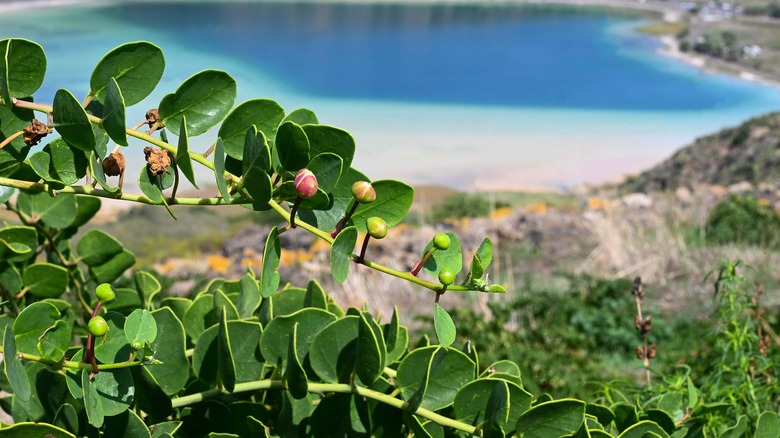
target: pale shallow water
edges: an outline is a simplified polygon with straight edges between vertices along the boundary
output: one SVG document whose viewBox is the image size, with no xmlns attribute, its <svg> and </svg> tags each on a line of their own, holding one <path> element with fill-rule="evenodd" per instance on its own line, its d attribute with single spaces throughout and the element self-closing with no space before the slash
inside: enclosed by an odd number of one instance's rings
<svg viewBox="0 0 780 438">
<path fill-rule="evenodd" d="M 288 112 L 303 105 L 316 111 L 321 121 L 353 132 L 358 144 L 355 165 L 373 178 L 400 178 L 415 183 L 444 184 L 460 188 L 513 186 L 554 187 L 609 180 L 657 162 L 696 137 L 780 107 L 780 94 L 775 88 L 702 72 L 656 53 L 657 41 L 634 33 L 636 18 L 572 8 L 529 8 L 491 9 L 467 7 L 253 4 L 197 4 L 172 6 L 130 3 L 121 5 L 75 6 L 36 11 L 34 21 L 29 11 L 0 13 L 0 37 L 24 37 L 42 43 L 49 59 L 49 74 L 36 99 L 49 102 L 57 88 L 69 88 L 78 96 L 86 94 L 91 70 L 105 52 L 126 41 L 149 40 L 160 46 L 166 54 L 167 70 L 155 94 L 130 110 L 129 122 L 138 119 L 190 75 L 204 68 L 221 68 L 234 75 L 239 85 L 239 101 L 260 96 L 276 99 Z M 204 148 L 215 139 L 205 136 L 194 139 L 195 149 Z"/>
</svg>

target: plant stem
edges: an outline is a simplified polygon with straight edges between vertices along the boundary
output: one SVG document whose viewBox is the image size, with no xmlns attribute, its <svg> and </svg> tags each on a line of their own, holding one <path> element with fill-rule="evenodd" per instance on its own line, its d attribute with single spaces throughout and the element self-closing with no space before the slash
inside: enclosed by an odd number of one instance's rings
<svg viewBox="0 0 780 438">
<path fill-rule="evenodd" d="M 323 394 L 332 393 L 355 394 L 371 399 L 402 410 L 408 411 L 415 415 L 428 419 L 443 426 L 466 432 L 472 435 L 481 436 L 480 432 L 475 427 L 444 416 L 423 408 L 419 408 L 413 413 L 406 402 L 383 393 L 362 387 L 353 386 L 346 384 L 335 384 L 313 383 L 309 382 L 308 387 L 308 392 Z M 285 384 L 280 380 L 262 380 L 236 384 L 232 394 L 246 392 L 265 390 L 285 390 Z M 172 399 L 172 408 L 179 408 L 195 404 L 227 393 L 217 388 L 198 393 Z"/>
<path fill-rule="evenodd" d="M 370 235 L 366 234 L 362 245 L 361 250 L 359 255 L 355 261 L 358 263 L 362 264 L 365 258 L 365 254 L 367 250 L 368 244 L 370 239 Z"/>
<path fill-rule="evenodd" d="M 24 131 L 18 131 L 8 137 L 0 143 L 0 149 L 9 144 L 15 139 L 20 136 L 24 134 Z"/>
<path fill-rule="evenodd" d="M 17 357 L 21 359 L 37 362 L 61 369 L 65 368 L 72 369 L 83 369 L 88 371 L 92 371 L 92 365 L 76 361 L 65 360 L 60 362 L 34 355 L 25 353 L 17 353 Z M 110 364 L 101 364 L 97 366 L 97 369 L 101 371 L 112 370 L 142 365 L 142 361 L 129 361 Z M 0 353 L 3 353 L 3 347 L 0 345 Z"/>
</svg>

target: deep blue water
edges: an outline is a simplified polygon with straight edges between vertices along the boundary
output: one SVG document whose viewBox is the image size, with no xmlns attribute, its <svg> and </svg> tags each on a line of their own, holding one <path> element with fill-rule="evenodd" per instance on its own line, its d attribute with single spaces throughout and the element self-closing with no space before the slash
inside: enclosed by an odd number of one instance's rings
<svg viewBox="0 0 780 438">
<path fill-rule="evenodd" d="M 153 5 L 126 4 L 96 9 L 96 16 L 109 20 L 120 17 L 123 24 L 148 29 L 151 41 L 161 34 L 164 39 L 223 56 L 227 54 L 267 74 L 299 93 L 320 97 L 377 100 L 555 108 L 640 110 L 647 111 L 723 109 L 765 99 L 768 90 L 715 76 L 700 76 L 695 70 L 668 66 L 676 61 L 662 60 L 652 52 L 659 46 L 654 39 L 624 30 L 628 24 L 640 22 L 638 17 L 601 10 L 568 7 L 340 5 L 224 3 L 162 4 Z"/>
</svg>

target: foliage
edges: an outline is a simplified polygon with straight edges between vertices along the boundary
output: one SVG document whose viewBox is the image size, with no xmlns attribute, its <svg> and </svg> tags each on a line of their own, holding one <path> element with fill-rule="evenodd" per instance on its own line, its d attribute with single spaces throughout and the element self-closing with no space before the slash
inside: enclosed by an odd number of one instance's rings
<svg viewBox="0 0 780 438">
<path fill-rule="evenodd" d="M 731 195 L 712 209 L 708 217 L 705 230 L 707 242 L 715 244 L 726 244 L 730 243 L 747 244 L 768 247 L 776 247 L 778 243 L 778 237 L 780 230 L 780 218 L 770 206 L 763 203 L 752 194 L 744 195 Z"/>
<path fill-rule="evenodd" d="M 491 205 L 489 201 L 485 196 L 481 196 L 477 194 L 457 193 L 447 197 L 442 204 L 435 206 L 432 211 L 432 220 L 435 222 L 442 222 L 447 219 L 457 219 L 465 217 L 483 217 L 488 215 L 491 210 Z M 495 207 L 499 207 L 506 204 L 500 203 Z"/>
<path fill-rule="evenodd" d="M 414 273 L 399 271 L 364 258 L 367 236 L 360 257 L 353 252 L 368 219 L 380 218 L 389 228 L 401 222 L 411 206 L 414 190 L 395 180 L 372 181 L 351 166 L 356 144 L 347 131 L 319 123 L 314 112 L 303 108 L 287 113 L 271 99 L 254 99 L 235 106 L 236 83 L 225 71 L 208 70 L 195 74 L 170 93 L 134 128 L 126 128 L 125 107 L 142 101 L 156 87 L 166 65 L 160 49 L 147 42 L 128 43 L 113 50 L 96 65 L 83 105 L 69 90 L 58 90 L 50 106 L 30 99 L 42 82 L 46 64 L 44 49 L 29 40 L 0 40 L 0 135 L 0 199 L 22 224 L 0 228 L 0 289 L 4 299 L 0 321 L 4 376 L 0 388 L 11 394 L 0 401 L 16 424 L 1 426 L 3 437 L 147 436 L 447 436 L 523 437 L 681 435 L 699 426 L 697 415 L 670 420 L 680 406 L 667 403 L 669 410 L 639 410 L 629 405 L 599 406 L 573 399 L 530 394 L 524 387 L 520 366 L 500 360 L 485 367 L 472 343 L 456 344 L 454 319 L 438 304 L 447 291 L 506 292 L 488 281 L 485 273 L 494 256 L 489 238 L 477 248 L 460 284 L 450 284 L 464 268 L 461 244 L 452 232 L 426 243 Z M 143 270 L 132 271 L 136 256 L 111 234 L 99 229 L 80 231 L 100 209 L 100 197 L 160 206 L 175 219 L 175 205 L 242 205 L 254 211 L 275 211 L 288 225 L 268 232 L 259 273 L 250 269 L 238 280 L 217 279 L 191 292 L 191 298 L 163 296 L 160 278 Z M 302 288 L 282 284 L 278 271 L 281 253 L 279 233 L 308 231 L 331 246 L 330 268 L 334 278 L 344 282 L 355 264 L 409 281 L 434 292 L 434 327 L 439 345 L 425 339 L 412 346 L 396 311 L 387 323 L 363 309 L 341 309 L 315 280 Z M 142 195 L 123 193 L 125 165 L 121 144 L 133 150 L 128 137 L 150 144 L 142 150 L 147 162 L 136 179 Z M 177 197 L 180 173 L 195 186 L 193 162 L 213 171 L 219 196 L 196 198 Z M 570 312 L 571 341 L 585 347 L 590 341 L 583 326 L 610 333 L 618 328 L 600 313 Z M 221 125 L 211 148 L 203 154 L 190 150 L 189 139 Z M 360 180 L 376 189 L 376 199 L 355 199 L 351 188 Z M 54 131 L 60 135 L 28 158 L 30 147 Z M 45 114 L 47 125 L 33 120 L 33 111 Z M 147 226 L 171 226 L 153 218 Z M 178 136 L 176 147 L 168 141 L 168 133 Z M 119 144 L 109 153 L 109 139 Z M 77 184 L 87 176 L 94 184 Z M 429 280 L 416 277 L 424 269 Z M 772 428 L 777 416 L 765 420 Z M 108 180 L 119 175 L 117 186 Z"/>
</svg>

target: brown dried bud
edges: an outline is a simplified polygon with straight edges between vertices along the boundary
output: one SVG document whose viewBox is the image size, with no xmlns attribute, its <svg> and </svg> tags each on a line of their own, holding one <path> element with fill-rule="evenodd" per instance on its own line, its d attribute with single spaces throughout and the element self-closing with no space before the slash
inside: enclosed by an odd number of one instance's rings
<svg viewBox="0 0 780 438">
<path fill-rule="evenodd" d="M 645 333 L 649 332 L 652 328 L 652 316 L 647 316 L 645 319 L 643 326 L 643 332 Z"/>
<path fill-rule="evenodd" d="M 146 119 L 146 123 L 150 129 L 155 123 L 158 123 L 158 126 L 162 126 L 161 122 L 160 124 L 160 119 L 159 110 L 155 108 L 147 111 L 145 115 Z"/>
<path fill-rule="evenodd" d="M 318 192 L 318 182 L 316 177 L 313 172 L 305 168 L 298 171 L 294 179 L 293 186 L 296 192 L 301 198 L 308 199 L 312 198 Z"/>
<path fill-rule="evenodd" d="M 632 294 L 640 299 L 644 298 L 644 292 L 641 277 L 636 277 L 634 280 L 632 290 Z"/>
<path fill-rule="evenodd" d="M 148 164 L 148 168 L 152 175 L 156 176 L 166 172 L 171 164 L 171 160 L 167 150 L 157 149 L 147 146 L 144 150 L 145 157 Z"/>
<path fill-rule="evenodd" d="M 656 357 L 656 353 L 657 351 L 656 346 L 657 345 L 653 344 L 648 347 L 646 355 L 648 359 L 652 359 Z"/>
<path fill-rule="evenodd" d="M 23 137 L 25 143 L 30 146 L 33 146 L 37 144 L 47 135 L 52 133 L 52 130 L 48 128 L 45 124 L 41 122 L 36 119 L 33 119 L 30 125 L 24 128 L 23 131 L 24 132 Z"/>
<path fill-rule="evenodd" d="M 638 315 L 634 315 L 634 322 L 636 330 L 641 332 L 643 328 L 642 326 L 642 322 L 639 317 Z"/>
<path fill-rule="evenodd" d="M 636 351 L 636 355 L 638 359 L 643 360 L 645 357 L 645 352 L 643 347 L 642 346 L 638 346 L 635 350 Z"/>
<path fill-rule="evenodd" d="M 102 162 L 103 171 L 106 176 L 117 176 L 123 173 L 125 168 L 125 159 L 122 153 L 117 151 L 111 154 L 105 158 Z"/>
</svg>

